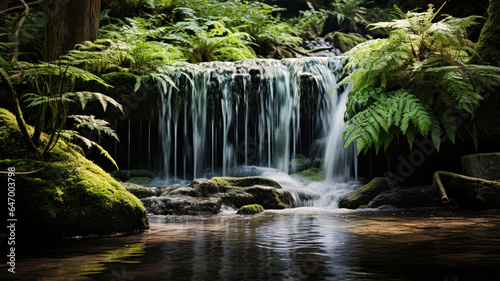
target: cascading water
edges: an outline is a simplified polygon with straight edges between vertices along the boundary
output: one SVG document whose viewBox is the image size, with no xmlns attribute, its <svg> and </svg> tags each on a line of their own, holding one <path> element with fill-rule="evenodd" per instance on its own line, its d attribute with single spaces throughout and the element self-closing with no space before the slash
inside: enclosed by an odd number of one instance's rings
<svg viewBox="0 0 500 281">
<path fill-rule="evenodd" d="M 297 203 L 301 205 L 331 205 L 339 193 L 353 188 L 349 182 L 353 177 L 355 153 L 352 147 L 343 150 L 342 132 L 344 123 L 343 116 L 347 99 L 347 91 L 334 89 L 344 66 L 340 58 L 309 58 L 303 59 L 269 60 L 265 59 L 234 62 L 217 62 L 203 63 L 195 67 L 183 68 L 171 76 L 177 88 L 161 85 L 160 89 L 161 103 L 158 126 L 162 155 L 159 159 L 162 179 L 172 184 L 179 178 L 209 177 L 213 175 L 235 175 L 242 171 L 241 166 L 267 167 L 267 176 L 271 177 L 269 168 L 279 171 L 273 175 L 295 194 Z M 288 176 L 291 160 L 298 153 L 321 158 L 326 180 L 305 186 Z M 183 127 L 183 135 L 177 135 L 178 121 Z M 307 137 L 301 134 L 306 131 Z"/>
</svg>

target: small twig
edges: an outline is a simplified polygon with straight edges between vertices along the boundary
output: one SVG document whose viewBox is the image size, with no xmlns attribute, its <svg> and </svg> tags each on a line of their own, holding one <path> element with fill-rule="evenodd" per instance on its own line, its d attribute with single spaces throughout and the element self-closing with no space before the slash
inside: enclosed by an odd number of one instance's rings
<svg viewBox="0 0 500 281">
<path fill-rule="evenodd" d="M 25 7 L 24 5 L 20 5 L 18 6 L 12 7 L 2 11 L 0 11 L 0 15 L 7 14 L 7 13 L 16 12 L 14 11 L 25 9 Z M 28 3 L 25 3 L 29 6 L 33 6 L 39 4 L 40 4 L 47 1 L 48 0 L 40 0 L 32 2 Z"/>
</svg>

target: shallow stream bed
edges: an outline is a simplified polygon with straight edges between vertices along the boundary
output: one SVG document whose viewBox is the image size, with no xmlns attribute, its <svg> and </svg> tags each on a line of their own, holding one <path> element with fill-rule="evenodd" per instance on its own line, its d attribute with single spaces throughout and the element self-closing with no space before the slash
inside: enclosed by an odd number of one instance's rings
<svg viewBox="0 0 500 281">
<path fill-rule="evenodd" d="M 303 207 L 276 211 L 266 210 L 263 214 L 252 216 L 237 216 L 234 211 L 226 211 L 215 216 L 205 217 L 175 216 L 151 216 L 151 230 L 135 235 L 116 237 L 84 239 L 67 241 L 63 244 L 19 256 L 15 274 L 9 274 L 7 280 L 101 280 L 106 281 L 139 280 L 440 280 L 500 280 L 500 211 L 410 210 L 378 211 L 374 210 L 356 211 L 337 209 Z M 0 267 L 2 277 L 8 269 L 3 263 Z"/>
</svg>

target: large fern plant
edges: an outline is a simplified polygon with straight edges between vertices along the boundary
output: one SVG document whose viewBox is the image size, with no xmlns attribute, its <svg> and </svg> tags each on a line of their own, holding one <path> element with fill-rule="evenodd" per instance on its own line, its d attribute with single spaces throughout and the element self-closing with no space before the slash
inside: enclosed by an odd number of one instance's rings
<svg viewBox="0 0 500 281">
<path fill-rule="evenodd" d="M 442 20 L 436 21 L 437 12 L 431 4 L 426 12 L 412 12 L 403 13 L 399 10 L 399 19 L 388 22 L 372 24 L 372 28 L 392 28 L 389 39 L 371 40 L 358 45 L 346 54 L 349 74 L 341 84 L 352 82 L 353 87 L 349 94 L 349 99 L 345 116 L 347 128 L 343 135 L 346 146 L 355 141 L 359 153 L 373 147 L 378 152 L 381 147 L 386 148 L 402 136 L 406 138 L 411 149 L 416 137 L 430 137 L 438 151 L 442 140 L 442 132 L 454 143 L 459 111 L 464 112 L 473 117 L 475 110 L 482 98 L 481 94 L 487 85 L 500 84 L 500 68 L 488 66 L 466 64 L 469 58 L 474 52 L 474 45 L 466 36 L 467 28 L 475 24 L 480 17 L 455 18 L 447 15 Z"/>
</svg>

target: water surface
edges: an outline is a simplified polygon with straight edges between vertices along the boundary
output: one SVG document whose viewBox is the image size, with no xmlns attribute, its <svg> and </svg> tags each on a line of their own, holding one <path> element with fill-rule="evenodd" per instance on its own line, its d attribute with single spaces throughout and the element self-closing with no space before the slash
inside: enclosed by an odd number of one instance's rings
<svg viewBox="0 0 500 281">
<path fill-rule="evenodd" d="M 7 275 L 11 280 L 104 280 L 108 281 L 135 280 L 441 280 L 500 280 L 500 211 L 471 212 L 442 210 L 378 211 L 351 211 L 336 209 L 303 207 L 277 211 L 267 211 L 257 216 L 237 216 L 234 211 L 226 211 L 216 216 L 204 217 L 176 216 L 151 216 L 151 230 L 135 235 L 118 237 L 98 238 L 67 241 L 63 244 L 19 257 L 15 276 Z M 3 277 L 7 267 L 3 264 L 0 268 Z"/>
</svg>

